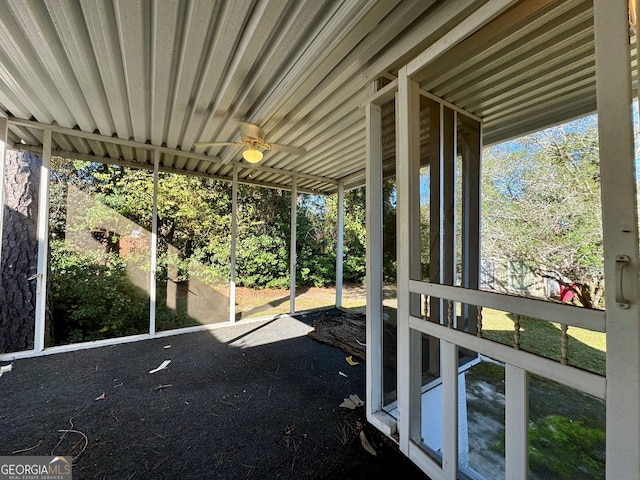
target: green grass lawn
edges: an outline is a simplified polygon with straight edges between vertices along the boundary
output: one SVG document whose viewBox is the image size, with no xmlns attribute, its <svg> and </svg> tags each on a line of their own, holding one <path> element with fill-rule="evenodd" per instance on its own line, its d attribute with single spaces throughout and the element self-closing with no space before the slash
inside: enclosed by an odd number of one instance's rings
<svg viewBox="0 0 640 480">
<path fill-rule="evenodd" d="M 290 313 L 290 291 L 282 289 L 267 289 L 255 290 L 247 288 L 238 288 L 236 298 L 237 310 L 242 318 L 253 318 Z M 298 287 L 296 292 L 295 307 L 297 312 L 322 308 L 329 308 L 336 305 L 336 291 L 334 286 L 322 288 L 314 287 Z M 350 309 L 364 309 L 366 302 L 366 287 L 355 285 L 343 285 L 342 307 Z"/>
<path fill-rule="evenodd" d="M 605 375 L 606 343 L 606 333 L 594 332 L 576 327 L 569 327 L 567 332 L 569 337 L 568 342 L 568 352 L 569 364 L 587 370 L 600 374 Z M 525 317 L 521 317 L 520 345 L 523 350 L 538 354 L 556 360 L 560 360 L 561 329 L 559 324 Z M 484 308 L 483 313 L 483 337 L 508 345 L 514 345 L 514 316 L 505 312 Z"/>
<path fill-rule="evenodd" d="M 569 326 L 568 331 L 568 352 L 569 364 L 587 370 L 604 375 L 605 371 L 606 345 L 606 334 Z M 523 350 L 560 361 L 561 329 L 559 324 L 523 317 L 520 322 L 521 326 L 520 343 Z M 290 309 L 288 290 L 267 289 L 262 290 L 238 289 L 238 310 L 244 318 L 256 317 L 287 313 Z M 484 337 L 510 346 L 514 345 L 514 315 L 504 312 L 486 308 L 483 311 L 483 327 Z M 334 306 L 335 302 L 335 287 L 327 288 L 300 288 L 296 296 L 296 311 L 301 311 Z M 345 285 L 343 289 L 343 307 L 364 313 L 366 298 L 365 288 L 361 286 Z"/>
</svg>

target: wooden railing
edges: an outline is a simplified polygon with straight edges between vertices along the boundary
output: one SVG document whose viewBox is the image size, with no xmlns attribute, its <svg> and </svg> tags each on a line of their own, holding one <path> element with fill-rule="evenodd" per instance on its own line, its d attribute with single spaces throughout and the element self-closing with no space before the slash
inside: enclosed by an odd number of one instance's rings
<svg viewBox="0 0 640 480">
<path fill-rule="evenodd" d="M 551 302 L 512 295 L 416 281 L 410 281 L 410 290 L 412 294 L 419 294 L 424 296 L 422 315 L 410 317 L 410 327 L 431 336 L 445 340 L 460 347 L 475 351 L 481 354 L 583 391 L 600 398 L 604 398 L 605 386 L 604 376 L 597 372 L 592 372 L 570 364 L 569 337 L 569 327 L 576 327 L 598 332 L 605 332 L 605 316 L 604 311 L 586 309 L 576 306 Z M 525 351 L 522 347 L 523 334 L 521 322 L 526 318 L 542 322 L 552 322 L 560 325 L 560 334 L 559 353 L 550 356 L 538 351 Z M 513 321 L 513 342 L 504 343 L 487 338 L 488 332 L 483 324 L 486 308 L 509 313 Z M 439 311 L 430 304 L 434 301 L 438 301 L 445 309 L 440 321 L 424 314 Z M 464 304 L 474 306 L 475 318 L 462 318 L 460 313 Z M 474 329 L 462 328 L 462 324 L 473 325 Z"/>
</svg>

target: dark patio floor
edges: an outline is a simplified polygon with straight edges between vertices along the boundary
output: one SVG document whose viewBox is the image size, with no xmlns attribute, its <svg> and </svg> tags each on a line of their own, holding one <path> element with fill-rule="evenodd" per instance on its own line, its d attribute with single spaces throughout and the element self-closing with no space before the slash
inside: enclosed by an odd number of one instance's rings
<svg viewBox="0 0 640 480">
<path fill-rule="evenodd" d="M 365 397 L 364 363 L 350 367 L 343 352 L 306 337 L 313 314 L 294 318 L 286 316 L 272 321 L 242 322 L 232 327 L 14 361 L 12 371 L 0 377 L 0 455 L 76 455 L 73 479 L 213 478 L 218 479 L 340 479 L 427 478 L 410 462 L 397 452 L 396 446 L 364 422 L 364 408 L 349 410 L 338 406 L 350 393 Z M 365 451 L 356 433 L 362 428 L 379 454 L 375 457 Z M 152 374 L 148 373 L 166 360 L 172 360 L 167 368 Z"/>
</svg>

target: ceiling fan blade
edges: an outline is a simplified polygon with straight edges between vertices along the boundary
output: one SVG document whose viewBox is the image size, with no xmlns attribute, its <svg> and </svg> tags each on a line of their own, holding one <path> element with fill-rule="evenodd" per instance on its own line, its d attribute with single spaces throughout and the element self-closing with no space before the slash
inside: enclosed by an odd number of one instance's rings
<svg viewBox="0 0 640 480">
<path fill-rule="evenodd" d="M 222 146 L 244 146 L 244 144 L 239 142 L 199 142 L 194 144 L 195 147 L 203 147 Z"/>
<path fill-rule="evenodd" d="M 270 143 L 270 149 L 276 151 L 281 151 L 295 154 L 302 155 L 306 153 L 305 149 L 280 144 Z"/>
<path fill-rule="evenodd" d="M 246 122 L 238 122 L 242 138 L 243 137 L 249 137 L 264 140 L 264 132 L 260 126 Z"/>
</svg>

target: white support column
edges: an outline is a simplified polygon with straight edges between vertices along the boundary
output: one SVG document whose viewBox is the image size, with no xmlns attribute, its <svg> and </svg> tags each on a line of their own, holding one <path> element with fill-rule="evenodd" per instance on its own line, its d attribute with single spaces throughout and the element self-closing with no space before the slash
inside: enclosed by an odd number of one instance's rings
<svg viewBox="0 0 640 480">
<path fill-rule="evenodd" d="M 149 280 L 150 300 L 149 332 L 150 336 L 155 336 L 156 332 L 156 317 L 157 295 L 157 277 L 156 279 L 157 267 L 158 235 L 158 193 L 159 173 L 160 151 L 154 149 L 153 191 L 152 222 L 151 243 L 150 276 Z"/>
<path fill-rule="evenodd" d="M 398 77 L 398 98 L 396 108 L 397 127 L 396 182 L 397 200 L 396 209 L 398 246 L 397 251 L 397 330 L 398 352 L 397 365 L 400 450 L 408 455 L 411 441 L 420 441 L 421 433 L 421 384 L 420 380 L 421 358 L 420 338 L 418 332 L 412 332 L 409 325 L 411 302 L 409 283 L 411 275 L 411 263 L 412 215 L 411 208 L 413 195 L 417 195 L 411 178 L 415 162 L 419 162 L 420 146 L 420 134 L 419 110 L 420 102 L 419 85 L 407 76 L 406 67 L 400 70 Z"/>
<path fill-rule="evenodd" d="M 457 478 L 458 470 L 458 414 L 459 408 L 458 403 L 459 399 L 458 390 L 458 347 L 454 344 L 441 340 L 442 370 L 442 385 L 443 389 L 442 404 L 442 410 L 443 414 L 442 419 L 442 470 L 452 478 Z"/>
<path fill-rule="evenodd" d="M 441 106 L 441 124 L 442 154 L 440 159 L 441 201 L 441 226 L 440 275 L 440 283 L 446 285 L 454 285 L 456 281 L 456 228 L 458 219 L 456 217 L 456 194 L 455 187 L 456 183 L 457 141 L 457 112 L 445 106 Z M 448 307 L 447 301 L 443 299 L 440 303 L 440 323 L 445 324 L 449 321 L 447 317 Z M 457 328 L 457 315 L 453 315 L 453 325 Z M 454 303 L 453 309 L 454 313 L 456 308 Z"/>
<path fill-rule="evenodd" d="M 525 370 L 507 363 L 505 369 L 505 442 L 506 446 L 505 455 L 505 478 L 516 480 L 526 480 L 528 476 L 528 428 L 529 412 L 528 389 L 528 375 Z"/>
<path fill-rule="evenodd" d="M 594 0 L 594 11 L 596 76 L 603 227 L 606 289 L 606 328 L 607 332 L 606 385 L 606 477 L 613 479 L 640 479 L 640 363 L 640 309 L 638 304 L 640 285 L 639 281 L 638 226 L 632 111 L 631 61 L 629 47 L 628 3 L 622 1 Z"/>
<path fill-rule="evenodd" d="M 457 113 L 449 108 L 442 106 L 442 137 L 443 141 L 442 148 L 443 154 L 441 160 L 441 203 L 442 214 L 441 225 L 442 229 L 441 236 L 441 254 L 440 283 L 447 285 L 454 285 L 456 273 L 455 243 L 456 237 L 456 207 L 455 203 L 456 167 L 457 156 L 456 141 L 457 134 L 456 125 Z M 445 314 L 447 309 L 445 304 L 442 308 Z"/>
<path fill-rule="evenodd" d="M 341 180 L 338 184 L 337 213 L 337 231 L 336 266 L 336 307 L 342 307 L 343 268 L 344 242 L 344 184 Z"/>
<path fill-rule="evenodd" d="M 297 177 L 292 175 L 291 206 L 291 225 L 290 260 L 290 313 L 294 314 L 296 310 L 295 306 L 296 288 L 296 277 L 297 255 L 297 250 L 296 246 L 297 240 Z"/>
<path fill-rule="evenodd" d="M 7 148 L 8 130 L 8 120 L 4 117 L 0 117 L 0 268 L 1 266 L 2 257 L 1 255 L 3 245 L 2 244 L 4 221 L 4 213 L 5 191 L 4 187 L 5 177 L 5 168 Z"/>
<path fill-rule="evenodd" d="M 444 141 L 444 105 L 429 101 L 430 109 L 429 121 L 430 159 L 430 184 L 429 188 L 430 204 L 430 228 L 429 263 L 429 281 L 436 283 L 441 283 L 442 259 L 442 183 L 442 159 L 444 155 L 443 147 Z M 429 372 L 435 376 L 440 376 L 440 341 L 436 338 L 430 338 L 428 343 L 429 353 Z M 445 311 L 441 299 L 430 297 L 429 320 L 436 323 L 441 323 Z"/>
<path fill-rule="evenodd" d="M 233 169 L 232 192 L 231 232 L 230 259 L 230 277 L 229 300 L 229 319 L 232 323 L 236 321 L 236 255 L 237 233 L 237 206 L 238 184 L 238 167 L 234 165 Z"/>
<path fill-rule="evenodd" d="M 420 190 L 421 147 L 419 141 L 415 142 L 412 137 L 412 157 L 410 158 L 409 189 L 411 193 L 409 205 L 407 207 L 409 210 L 409 238 L 403 238 L 399 235 L 396 235 L 396 251 L 400 251 L 401 248 L 409 248 L 409 276 L 411 280 L 422 280 L 422 264 L 421 247 L 422 233 L 421 229 Z M 409 311 L 410 315 L 421 316 L 421 295 L 413 293 L 410 297 L 410 302 Z M 421 96 L 418 96 L 416 100 L 415 113 L 420 117 L 420 108 Z M 416 136 L 420 137 L 419 132 Z"/>
<path fill-rule="evenodd" d="M 44 338 L 46 314 L 46 305 L 48 269 L 47 263 L 48 253 L 48 223 L 49 201 L 49 184 L 51 152 L 51 130 L 44 130 L 43 135 L 43 140 L 42 163 L 40 174 L 37 233 L 38 243 L 37 276 L 36 303 L 34 339 L 34 350 L 37 352 L 44 350 Z"/>
<path fill-rule="evenodd" d="M 383 285 L 382 270 L 383 223 L 382 216 L 382 154 L 381 109 L 379 105 L 368 103 L 366 107 L 366 149 L 367 153 L 366 174 L 366 310 L 366 398 L 367 418 L 372 421 L 372 415 L 383 409 L 383 372 L 382 368 L 383 350 L 383 326 L 382 293 Z"/>
<path fill-rule="evenodd" d="M 458 115 L 458 124 L 463 126 L 465 134 L 460 139 L 463 144 L 462 156 L 463 160 L 462 183 L 463 198 L 462 215 L 462 286 L 466 288 L 478 289 L 480 280 L 480 262 L 481 254 L 480 227 L 481 179 L 481 154 L 482 150 L 481 125 L 473 120 L 463 115 Z M 477 306 L 464 304 L 462 311 L 463 326 L 467 332 L 474 334 L 477 332 Z"/>
</svg>

